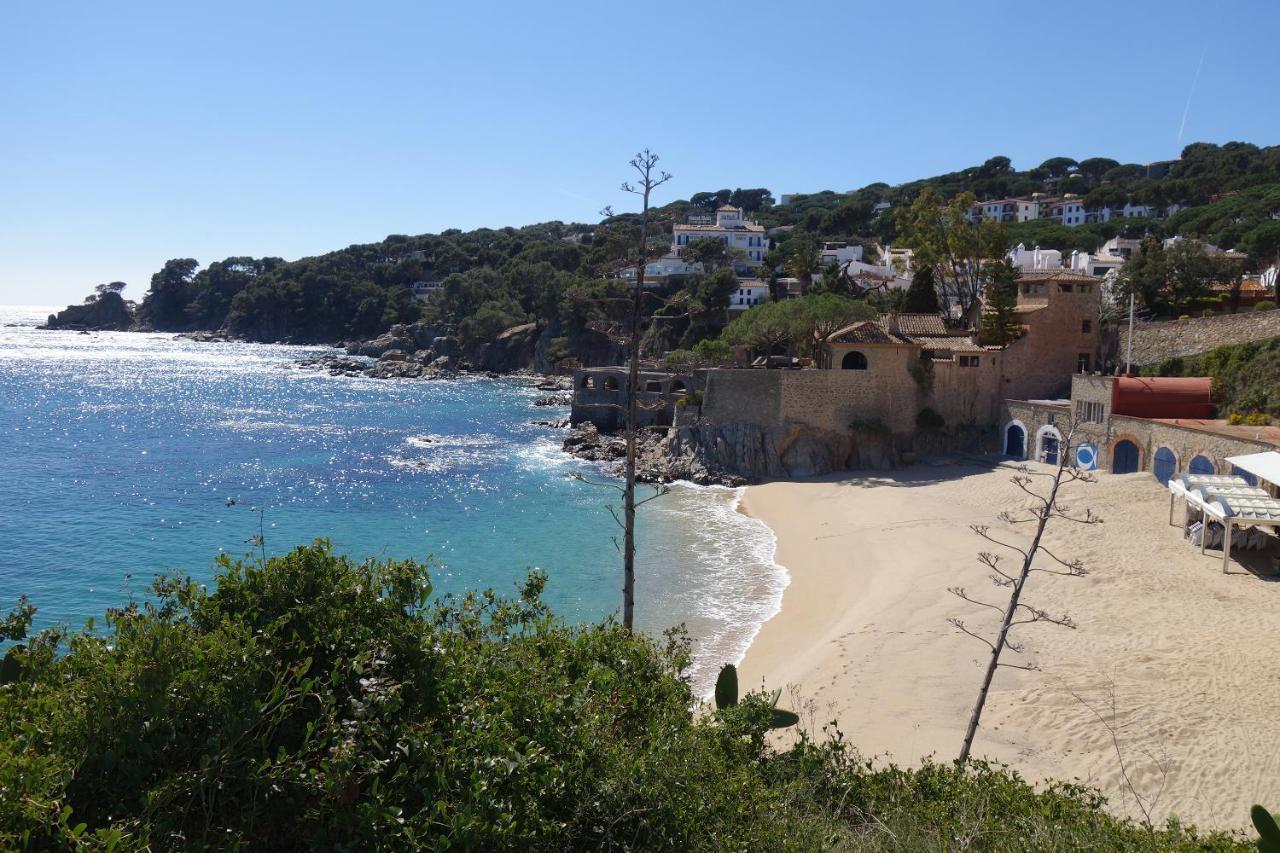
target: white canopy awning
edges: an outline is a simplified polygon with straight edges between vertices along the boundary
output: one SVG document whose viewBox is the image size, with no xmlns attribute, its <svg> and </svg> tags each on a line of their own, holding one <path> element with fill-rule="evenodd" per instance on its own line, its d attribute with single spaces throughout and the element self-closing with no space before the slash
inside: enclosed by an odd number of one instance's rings
<svg viewBox="0 0 1280 853">
<path fill-rule="evenodd" d="M 1280 452 L 1274 451 L 1268 451 L 1259 453 L 1230 457 L 1225 460 L 1237 468 L 1248 472 L 1262 479 L 1274 484 L 1280 484 Z"/>
<path fill-rule="evenodd" d="M 1273 498 L 1265 489 L 1251 486 L 1241 477 L 1230 475 L 1206 475 L 1182 474 L 1170 479 L 1167 486 L 1171 494 L 1170 519 L 1172 524 L 1174 499 L 1182 496 L 1188 509 L 1195 508 L 1206 518 L 1215 518 L 1226 528 L 1223 549 L 1223 572 L 1227 570 L 1230 554 L 1232 530 L 1235 525 L 1249 525 L 1274 528 L 1280 527 L 1280 499 Z M 1203 554 L 1205 538 L 1201 538 L 1201 550 Z M 1247 455 L 1236 459 L 1250 459 Z M 1262 457 L 1270 454 L 1255 454 Z"/>
</svg>

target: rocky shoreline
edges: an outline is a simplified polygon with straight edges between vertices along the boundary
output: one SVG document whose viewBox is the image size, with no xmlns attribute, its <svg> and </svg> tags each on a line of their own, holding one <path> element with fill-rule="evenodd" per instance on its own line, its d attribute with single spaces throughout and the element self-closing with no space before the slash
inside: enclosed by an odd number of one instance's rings
<svg viewBox="0 0 1280 853">
<path fill-rule="evenodd" d="M 638 435 L 637 450 L 637 481 L 645 483 L 669 483 L 679 480 L 691 482 L 698 485 L 720 485 L 734 487 L 748 485 L 747 478 L 737 475 L 709 469 L 696 457 L 678 452 L 668 436 L 643 429 Z M 587 422 L 571 428 L 562 445 L 565 452 L 584 460 L 604 464 L 604 470 L 611 475 L 622 476 L 626 457 L 626 440 L 622 434 L 600 433 L 593 424 Z"/>
</svg>

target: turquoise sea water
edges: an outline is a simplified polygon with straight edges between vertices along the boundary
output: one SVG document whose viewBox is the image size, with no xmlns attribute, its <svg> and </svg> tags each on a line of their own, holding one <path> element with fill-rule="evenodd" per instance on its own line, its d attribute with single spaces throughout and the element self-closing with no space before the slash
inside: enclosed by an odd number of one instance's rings
<svg viewBox="0 0 1280 853">
<path fill-rule="evenodd" d="M 530 566 L 549 574 L 548 601 L 565 618 L 585 621 L 618 611 L 622 563 L 613 541 L 618 532 L 605 507 L 615 493 L 568 477 L 585 466 L 558 450 L 562 433 L 529 422 L 564 417 L 566 410 L 531 405 L 543 393 L 517 380 L 393 381 L 331 377 L 290 367 L 297 358 L 314 350 L 285 346 L 193 343 L 162 334 L 44 332 L 33 329 L 49 310 L 0 308 L 0 610 L 24 593 L 40 608 L 38 623 L 80 625 L 85 619 L 143 594 L 154 575 L 178 569 L 208 579 L 215 554 L 245 555 L 262 519 L 268 553 L 278 553 L 322 535 L 353 556 L 434 557 L 437 591 L 490 587 L 511 592 Z M 702 689 L 720 662 L 737 660 L 758 627 L 778 606 L 786 575 L 772 563 L 773 536 L 763 525 L 736 512 L 738 494 L 732 490 L 678 486 L 673 493 L 642 508 L 639 535 L 637 622 L 651 632 L 683 621 L 699 643 L 695 682 Z"/>
</svg>

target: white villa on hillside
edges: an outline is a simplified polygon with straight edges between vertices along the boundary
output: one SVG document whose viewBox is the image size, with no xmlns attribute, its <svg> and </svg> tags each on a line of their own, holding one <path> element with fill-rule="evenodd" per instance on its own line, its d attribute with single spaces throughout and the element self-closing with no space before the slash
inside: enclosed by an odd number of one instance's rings
<svg viewBox="0 0 1280 853">
<path fill-rule="evenodd" d="M 671 279 L 704 271 L 701 263 L 688 263 L 673 254 L 669 253 L 658 259 L 645 264 L 645 287 L 650 288 L 660 287 L 670 283 Z M 619 275 L 625 281 L 634 283 L 636 276 L 636 267 L 632 266 L 620 271 Z"/>
<path fill-rule="evenodd" d="M 1052 249 L 1042 249 L 1038 246 L 1031 250 L 1026 249 L 1025 244 L 1020 243 L 1007 254 L 1009 262 L 1023 271 L 1038 270 L 1053 270 L 1062 268 L 1062 256 L 1060 251 Z"/>
<path fill-rule="evenodd" d="M 730 296 L 727 307 L 729 312 L 733 314 L 744 311 L 770 300 L 770 289 L 767 283 L 758 279 L 743 279 L 738 282 L 738 287 Z"/>
<path fill-rule="evenodd" d="M 1070 269 L 1081 274 L 1097 277 L 1103 277 L 1112 270 L 1118 270 L 1125 264 L 1125 258 L 1117 255 L 1085 253 L 1074 249 L 1070 257 Z"/>
<path fill-rule="evenodd" d="M 745 219 L 742 210 L 725 204 L 716 210 L 714 224 L 677 224 L 673 226 L 672 254 L 679 258 L 684 246 L 695 240 L 707 238 L 720 239 L 729 247 L 741 250 L 748 266 L 759 266 L 768 248 L 768 241 L 763 226 Z"/>
<path fill-rule="evenodd" d="M 863 247 L 857 243 L 828 242 L 823 244 L 820 254 L 821 265 L 825 266 L 830 263 L 845 264 L 851 261 L 863 261 Z"/>
<path fill-rule="evenodd" d="M 1070 194 L 1060 198 L 1049 198 L 1037 192 L 1028 198 L 1008 198 L 974 203 L 968 214 L 969 221 L 987 220 L 1005 223 L 1033 221 L 1043 219 L 1054 219 L 1069 227 L 1073 227 L 1084 224 L 1086 216 L 1082 199 Z"/>
</svg>

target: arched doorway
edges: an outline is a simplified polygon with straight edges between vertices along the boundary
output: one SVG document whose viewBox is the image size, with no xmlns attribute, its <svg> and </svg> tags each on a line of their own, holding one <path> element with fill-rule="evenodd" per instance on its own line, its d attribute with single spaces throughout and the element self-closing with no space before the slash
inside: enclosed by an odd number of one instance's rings
<svg viewBox="0 0 1280 853">
<path fill-rule="evenodd" d="M 866 356 L 862 353 L 858 351 L 850 351 L 844 355 L 841 364 L 841 369 L 866 370 L 868 366 L 868 362 Z"/>
<path fill-rule="evenodd" d="M 687 389 L 685 383 L 681 380 L 677 379 L 672 382 L 670 388 L 670 393 L 674 395 L 679 394 L 683 395 L 687 393 Z"/>
<path fill-rule="evenodd" d="M 1201 475 L 1212 475 L 1216 473 L 1215 466 L 1211 459 L 1203 455 L 1197 454 L 1190 462 L 1188 468 L 1189 473 Z"/>
<path fill-rule="evenodd" d="M 1140 467 L 1140 460 L 1139 449 L 1135 443 L 1126 439 L 1121 439 L 1114 444 L 1111 468 L 1111 472 L 1117 474 L 1124 474 L 1137 472 Z"/>
<path fill-rule="evenodd" d="M 1153 474 L 1160 483 L 1166 485 L 1176 472 L 1177 468 L 1177 459 L 1173 451 L 1167 447 L 1160 447 L 1154 454 Z"/>
<path fill-rule="evenodd" d="M 619 390 L 619 384 L 616 378 L 612 376 L 606 376 L 603 381 L 603 386 L 604 390 L 615 391 Z"/>
<path fill-rule="evenodd" d="M 1061 440 L 1061 433 L 1054 426 L 1044 426 L 1037 432 L 1037 448 L 1036 459 L 1049 465 L 1058 465 Z"/>
<path fill-rule="evenodd" d="M 1005 434 L 1005 443 L 1004 452 L 1006 456 L 1021 460 L 1026 458 L 1026 432 L 1022 425 L 1017 423 L 1011 423 L 1007 428 Z"/>
</svg>

